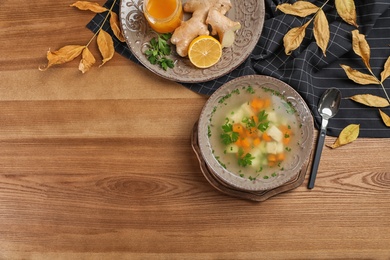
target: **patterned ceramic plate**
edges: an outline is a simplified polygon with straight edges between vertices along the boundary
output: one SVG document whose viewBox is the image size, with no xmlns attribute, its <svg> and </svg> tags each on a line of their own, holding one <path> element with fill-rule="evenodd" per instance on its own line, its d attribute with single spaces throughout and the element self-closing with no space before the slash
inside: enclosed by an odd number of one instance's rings
<svg viewBox="0 0 390 260">
<path fill-rule="evenodd" d="M 215 79 L 224 75 L 232 71 L 245 61 L 255 47 L 260 37 L 263 28 L 265 11 L 264 6 L 264 0 L 232 0 L 232 9 L 226 14 L 230 19 L 241 22 L 241 28 L 237 32 L 235 42 L 233 46 L 229 48 L 225 48 L 221 59 L 217 64 L 207 69 L 198 69 L 191 64 L 188 58 L 182 58 L 174 52 L 170 57 L 175 63 L 175 68 L 165 71 L 157 65 L 151 65 L 144 54 L 147 48 L 147 44 L 156 34 L 149 26 L 143 14 L 143 0 L 121 0 L 120 9 L 120 20 L 122 28 L 127 44 L 134 55 L 145 67 L 160 76 L 170 80 L 185 83 L 194 83 L 203 82 Z M 187 2 L 183 0 L 183 3 Z"/>
</svg>

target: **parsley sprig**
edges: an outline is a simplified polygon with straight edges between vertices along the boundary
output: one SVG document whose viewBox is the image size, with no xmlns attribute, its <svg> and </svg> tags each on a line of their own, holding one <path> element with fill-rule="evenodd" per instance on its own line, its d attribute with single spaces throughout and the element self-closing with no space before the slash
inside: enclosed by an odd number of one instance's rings
<svg viewBox="0 0 390 260">
<path fill-rule="evenodd" d="M 172 68 L 174 67 L 174 63 L 172 59 L 165 57 L 171 54 L 171 47 L 168 42 L 172 35 L 171 33 L 166 33 L 164 34 L 160 34 L 156 37 L 152 38 L 149 43 L 149 49 L 145 50 L 145 54 L 150 63 L 154 65 L 158 64 L 162 69 L 167 70 L 168 68 Z"/>
<path fill-rule="evenodd" d="M 261 132 L 262 132 L 266 131 L 269 126 L 269 121 L 267 120 L 268 116 L 268 115 L 265 110 L 263 110 L 259 112 L 258 117 L 259 123 L 257 127 Z"/>
<path fill-rule="evenodd" d="M 244 154 L 244 153 L 243 149 L 240 149 L 239 152 L 238 165 L 244 167 L 249 166 L 247 165 L 252 165 L 252 160 L 256 158 L 254 157 L 249 153 Z"/>
<path fill-rule="evenodd" d="M 246 128 L 249 129 L 253 128 L 254 127 L 261 131 L 261 132 L 265 132 L 268 128 L 269 127 L 268 112 L 267 114 L 265 110 L 263 110 L 259 112 L 257 116 L 258 120 L 258 124 L 256 124 L 256 120 L 255 122 L 253 115 L 252 117 L 246 117 L 242 119 L 242 123 L 244 123 Z"/>
<path fill-rule="evenodd" d="M 239 133 L 233 131 L 233 126 L 230 122 L 228 118 L 226 118 L 226 121 L 224 125 L 222 125 L 222 128 L 223 132 L 221 135 L 221 137 L 223 144 L 228 145 L 237 141 L 239 137 Z"/>
</svg>

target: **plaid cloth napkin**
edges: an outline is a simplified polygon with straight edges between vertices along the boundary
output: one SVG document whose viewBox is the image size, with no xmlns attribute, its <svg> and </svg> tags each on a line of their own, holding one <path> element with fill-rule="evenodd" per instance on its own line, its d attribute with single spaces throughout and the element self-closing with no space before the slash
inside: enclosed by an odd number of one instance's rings
<svg viewBox="0 0 390 260">
<path fill-rule="evenodd" d="M 360 58 L 353 51 L 351 45 L 351 31 L 357 28 L 343 22 L 336 12 L 334 5 L 334 1 L 330 1 L 324 8 L 330 27 L 330 40 L 325 57 L 317 46 L 313 39 L 312 26 L 307 29 L 305 38 L 300 47 L 289 56 L 284 53 L 283 37 L 291 27 L 300 26 L 307 20 L 284 14 L 275 8 L 286 0 L 264 0 L 266 9 L 265 23 L 260 40 L 250 56 L 237 69 L 222 77 L 208 82 L 193 84 L 183 83 L 183 86 L 201 94 L 210 95 L 223 84 L 234 78 L 245 75 L 254 74 L 267 75 L 282 80 L 298 91 L 312 111 L 315 119 L 316 127 L 320 125 L 321 119 L 317 111 L 317 104 L 322 94 L 327 88 L 336 87 L 341 90 L 343 98 L 338 114 L 330 120 L 328 127 L 328 135 L 337 136 L 343 128 L 349 124 L 360 124 L 360 137 L 390 137 L 390 129 L 382 122 L 377 108 L 367 107 L 345 98 L 358 94 L 371 94 L 385 97 L 383 90 L 379 85 L 359 85 L 348 79 L 340 64 L 346 64 L 357 70 L 367 73 L 364 65 Z M 371 66 L 374 72 L 378 77 L 390 52 L 390 0 L 375 0 L 371 1 L 355 0 L 358 17 L 359 32 L 365 35 L 371 49 Z M 126 44 L 118 41 L 114 38 L 116 51 L 126 57 L 139 64 L 138 60 L 134 57 Z M 98 14 L 86 25 L 90 30 L 95 31 L 99 28 L 104 18 L 102 14 Z M 390 78 L 384 82 L 385 87 L 390 96 Z M 325 2 L 309 0 L 320 7 Z M 113 0 L 108 0 L 104 6 L 108 7 L 112 5 Z M 103 29 L 111 33 L 110 27 L 106 23 Z M 113 10 L 119 13 L 119 0 Z M 385 108 L 381 110 L 390 115 L 390 108 Z M 289 0 L 289 4 L 296 1 Z"/>
</svg>

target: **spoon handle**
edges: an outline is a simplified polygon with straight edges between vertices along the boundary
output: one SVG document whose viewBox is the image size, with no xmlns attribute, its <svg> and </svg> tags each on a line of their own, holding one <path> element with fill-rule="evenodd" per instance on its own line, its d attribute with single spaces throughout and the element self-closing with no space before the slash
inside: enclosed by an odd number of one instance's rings
<svg viewBox="0 0 390 260">
<path fill-rule="evenodd" d="M 326 133 L 327 130 L 326 127 L 322 126 L 318 137 L 317 144 L 315 152 L 315 155 L 313 163 L 310 177 L 308 187 L 310 189 L 314 188 L 314 185 L 320 161 L 320 156 L 321 158 L 322 151 L 324 144 Z"/>
</svg>

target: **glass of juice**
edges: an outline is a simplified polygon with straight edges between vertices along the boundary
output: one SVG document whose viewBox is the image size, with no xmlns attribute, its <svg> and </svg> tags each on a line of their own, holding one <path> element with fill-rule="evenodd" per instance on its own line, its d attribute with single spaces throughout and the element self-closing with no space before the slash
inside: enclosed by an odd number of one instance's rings
<svg viewBox="0 0 390 260">
<path fill-rule="evenodd" d="M 182 4 L 181 0 L 144 0 L 143 6 L 144 14 L 148 22 L 152 29 L 159 33 L 166 33 L 173 32 L 180 24 L 182 20 L 183 16 Z"/>
</svg>

